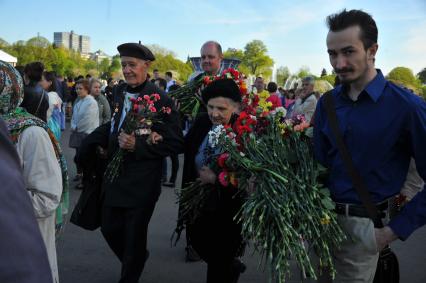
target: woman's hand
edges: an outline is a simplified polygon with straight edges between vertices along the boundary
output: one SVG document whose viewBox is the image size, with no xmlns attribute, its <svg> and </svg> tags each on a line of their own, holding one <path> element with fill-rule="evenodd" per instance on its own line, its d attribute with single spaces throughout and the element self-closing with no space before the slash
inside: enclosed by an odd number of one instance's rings
<svg viewBox="0 0 426 283">
<path fill-rule="evenodd" d="M 126 150 L 133 151 L 135 148 L 136 140 L 134 132 L 133 133 L 129 135 L 129 134 L 124 133 L 124 131 L 121 131 L 118 137 L 119 147 Z"/>
<path fill-rule="evenodd" d="M 216 175 L 209 167 L 205 166 L 203 166 L 199 171 L 199 176 L 198 180 L 200 180 L 202 184 L 215 184 L 217 176 Z"/>
</svg>

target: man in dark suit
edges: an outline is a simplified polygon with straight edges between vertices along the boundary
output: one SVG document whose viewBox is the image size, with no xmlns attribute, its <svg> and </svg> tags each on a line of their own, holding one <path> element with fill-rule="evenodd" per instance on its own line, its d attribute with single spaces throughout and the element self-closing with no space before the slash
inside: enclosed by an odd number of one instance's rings
<svg viewBox="0 0 426 283">
<path fill-rule="evenodd" d="M 0 250 L 0 282 L 41 283 L 53 282 L 45 247 L 35 217 L 30 199 L 26 190 L 17 153 L 11 142 L 4 122 L 0 118 L 0 184 L 0 229 L 1 233 Z"/>
<path fill-rule="evenodd" d="M 122 69 L 126 82 L 114 88 L 113 115 L 111 122 L 99 127 L 87 139 L 94 140 L 100 145 L 108 148 L 109 161 L 120 148 L 126 151 L 122 168 L 123 169 L 115 180 L 111 182 L 105 180 L 104 185 L 105 198 L 103 208 L 101 230 L 107 242 L 122 263 L 122 269 L 120 283 L 137 282 L 143 270 L 145 262 L 148 257 L 147 244 L 147 233 L 148 225 L 161 190 L 162 159 L 168 156 L 180 153 L 183 149 L 183 138 L 179 120 L 179 116 L 173 106 L 173 102 L 154 84 L 147 80 L 148 69 L 155 58 L 149 49 L 139 43 L 125 43 L 117 47 L 120 54 Z M 154 123 L 151 129 L 162 137 L 161 142 L 154 144 L 147 143 L 147 136 L 139 135 L 133 133 L 127 134 L 122 130 L 125 123 L 125 117 L 131 106 L 129 98 L 136 98 L 156 93 L 160 94 L 160 99 L 154 105 L 158 111 L 163 107 L 168 107 L 172 109 L 171 113 L 162 115 L 162 123 Z"/>
</svg>

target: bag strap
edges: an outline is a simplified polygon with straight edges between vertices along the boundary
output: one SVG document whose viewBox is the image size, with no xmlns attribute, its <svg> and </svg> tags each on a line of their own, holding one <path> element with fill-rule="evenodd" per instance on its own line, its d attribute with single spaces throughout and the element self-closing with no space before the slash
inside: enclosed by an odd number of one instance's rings
<svg viewBox="0 0 426 283">
<path fill-rule="evenodd" d="M 37 116 L 39 109 L 43 100 L 45 96 L 45 91 L 43 88 L 42 93 L 40 96 L 40 99 L 36 110 L 34 116 Z"/>
<path fill-rule="evenodd" d="M 358 195 L 373 222 L 376 228 L 383 228 L 383 223 L 378 210 L 371 200 L 371 196 L 361 176 L 354 166 L 353 161 L 349 152 L 344 142 L 339 128 L 338 123 L 332 91 L 329 91 L 323 95 L 324 97 L 324 104 L 330 127 L 336 140 L 336 144 L 342 159 L 348 172 Z"/>
</svg>

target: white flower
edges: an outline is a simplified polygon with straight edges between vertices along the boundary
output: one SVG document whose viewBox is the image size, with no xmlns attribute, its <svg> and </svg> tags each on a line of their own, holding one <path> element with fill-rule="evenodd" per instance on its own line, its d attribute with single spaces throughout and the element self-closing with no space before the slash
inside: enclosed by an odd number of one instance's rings
<svg viewBox="0 0 426 283">
<path fill-rule="evenodd" d="M 255 96 L 258 92 L 257 88 L 253 86 L 252 91 L 252 92 Z"/>
<path fill-rule="evenodd" d="M 245 157 L 245 154 L 242 152 L 240 152 L 240 156 Z"/>
<path fill-rule="evenodd" d="M 224 129 L 223 125 L 216 125 L 208 134 L 208 142 L 211 147 L 214 148 L 218 145 L 220 136 L 222 135 L 222 132 Z"/>
<path fill-rule="evenodd" d="M 275 111 L 278 113 L 283 113 L 283 116 L 286 115 L 287 111 L 284 107 L 280 106 L 280 107 L 275 108 Z"/>
<path fill-rule="evenodd" d="M 283 107 L 278 107 L 276 108 L 272 111 L 269 113 L 274 117 L 276 116 L 281 117 L 285 117 L 287 113 L 287 110 Z"/>
</svg>

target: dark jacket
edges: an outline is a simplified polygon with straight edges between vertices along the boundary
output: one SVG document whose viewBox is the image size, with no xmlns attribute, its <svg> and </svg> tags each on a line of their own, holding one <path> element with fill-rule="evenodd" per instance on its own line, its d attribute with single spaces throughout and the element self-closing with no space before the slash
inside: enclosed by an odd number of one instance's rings
<svg viewBox="0 0 426 283">
<path fill-rule="evenodd" d="M 191 244 L 206 262 L 215 262 L 225 260 L 229 260 L 240 255 L 244 247 L 244 243 L 241 234 L 241 225 L 236 223 L 233 219 L 241 207 L 243 199 L 241 194 L 237 194 L 237 189 L 233 187 L 224 187 L 217 183 L 212 186 L 211 193 L 206 202 L 200 217 L 197 218 L 194 223 L 187 226 L 187 231 Z M 203 140 L 213 126 L 206 112 L 199 115 L 191 129 L 185 137 L 185 159 L 182 183 L 182 187 L 198 178 L 198 174 L 195 163 L 195 157 Z M 235 120 L 235 115 L 231 121 Z"/>
<path fill-rule="evenodd" d="M 0 248 L 0 282 L 44 283 L 52 282 L 52 277 L 46 251 L 34 213 L 33 208 L 24 183 L 24 179 L 22 175 L 20 162 L 15 148 L 10 141 L 6 127 L 0 118 L 0 180 L 1 184 L 0 189 L 0 213 L 1 217 L 0 226 L 1 235 Z"/>
<path fill-rule="evenodd" d="M 24 98 L 20 106 L 26 109 L 30 113 L 46 122 L 47 117 L 47 111 L 49 107 L 48 95 L 38 83 L 34 82 L 30 82 L 30 84 L 24 87 Z"/>
<path fill-rule="evenodd" d="M 152 130 L 157 132 L 163 137 L 163 141 L 155 145 L 149 145 L 146 141 L 146 136 L 140 137 L 136 137 L 136 146 L 134 152 L 127 152 L 125 156 L 121 172 L 118 178 L 112 184 L 104 180 L 105 201 L 105 205 L 115 207 L 143 207 L 151 205 L 157 201 L 161 191 L 161 185 L 162 159 L 167 156 L 180 153 L 183 149 L 183 138 L 178 114 L 174 108 L 172 100 L 168 97 L 152 83 L 147 82 L 135 89 L 132 89 L 125 84 L 118 86 L 114 89 L 114 98 L 113 111 L 114 128 L 111 132 L 111 122 L 110 122 L 99 127 L 86 138 L 91 140 L 91 144 L 98 144 L 108 149 L 108 158 L 110 162 L 115 154 L 119 149 L 118 140 L 119 128 L 118 130 L 119 119 L 123 110 L 125 91 L 139 93 L 139 97 L 156 93 L 160 94 L 161 98 L 154 106 L 159 110 L 164 106 L 173 108 L 171 113 L 162 115 L 162 123 L 157 123 L 152 126 Z"/>
</svg>

